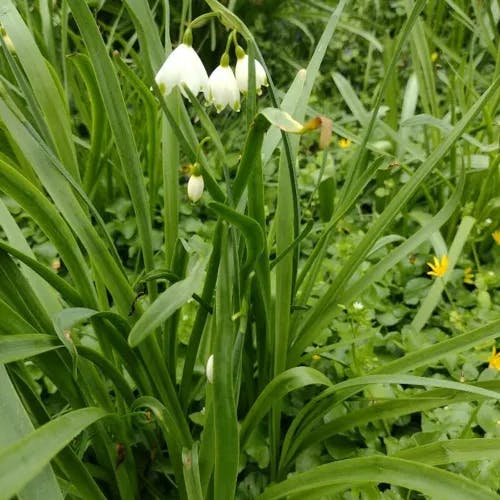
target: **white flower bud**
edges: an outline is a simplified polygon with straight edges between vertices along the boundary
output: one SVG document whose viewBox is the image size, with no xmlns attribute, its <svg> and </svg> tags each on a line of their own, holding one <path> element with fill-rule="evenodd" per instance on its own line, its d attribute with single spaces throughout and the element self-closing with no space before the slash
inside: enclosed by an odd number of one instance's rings
<svg viewBox="0 0 500 500">
<path fill-rule="evenodd" d="M 245 95 L 248 91 L 249 69 L 249 60 L 248 55 L 244 54 L 242 57 L 238 57 L 235 70 L 235 74 L 239 90 Z M 261 86 L 268 86 L 267 77 L 263 66 L 255 59 L 255 79 L 257 94 L 259 95 L 262 93 Z"/>
<path fill-rule="evenodd" d="M 183 85 L 186 85 L 195 96 L 201 91 L 205 91 L 208 81 L 208 76 L 201 60 L 193 48 L 189 45 L 183 43 L 171 52 L 155 77 L 155 81 L 164 95 L 169 95 L 175 86 L 179 87 L 184 96 L 186 95 L 183 89 Z"/>
<path fill-rule="evenodd" d="M 213 367 L 214 357 L 212 353 L 208 359 L 206 365 L 206 376 L 209 383 L 213 383 Z"/>
<path fill-rule="evenodd" d="M 204 189 L 204 181 L 202 175 L 191 175 L 188 182 L 187 188 L 187 192 L 189 199 L 193 202 L 197 202 L 201 197 L 203 193 Z"/>
</svg>

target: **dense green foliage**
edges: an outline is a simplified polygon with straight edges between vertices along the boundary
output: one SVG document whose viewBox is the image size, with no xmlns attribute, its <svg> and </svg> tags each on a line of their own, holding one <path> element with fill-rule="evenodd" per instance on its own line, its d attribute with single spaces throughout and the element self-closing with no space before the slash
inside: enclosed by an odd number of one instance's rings
<svg viewBox="0 0 500 500">
<path fill-rule="evenodd" d="M 322 0 L 188 0 L 149 2 L 138 0 L 3 0 L 0 15 L 0 498 L 219 499 L 325 498 L 330 499 L 491 499 L 500 495 L 500 354 L 495 354 L 500 330 L 500 171 L 499 138 L 500 67 L 498 2 L 431 0 Z M 155 78 L 167 55 L 188 39 L 210 75 L 226 50 L 233 68 L 237 44 L 266 69 L 269 84 L 259 96 L 259 68 L 251 64 L 239 114 L 228 108 L 219 113 L 191 88 L 167 88 Z"/>
</svg>

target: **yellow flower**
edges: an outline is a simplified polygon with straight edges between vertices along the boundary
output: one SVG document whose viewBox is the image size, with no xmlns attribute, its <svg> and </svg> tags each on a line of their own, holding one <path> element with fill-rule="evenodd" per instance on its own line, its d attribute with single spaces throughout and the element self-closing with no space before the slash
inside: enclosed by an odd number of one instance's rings
<svg viewBox="0 0 500 500">
<path fill-rule="evenodd" d="M 493 368 L 499 370 L 500 370 L 500 353 L 496 353 L 496 346 L 492 346 L 492 352 L 490 357 L 488 360 L 489 364 L 489 368 Z"/>
<path fill-rule="evenodd" d="M 464 273 L 463 282 L 466 284 L 474 284 L 474 275 L 472 272 L 472 268 L 470 267 L 466 267 L 468 268 L 464 269 Z"/>
<path fill-rule="evenodd" d="M 439 56 L 439 53 L 437 52 L 433 52 L 431 55 L 431 62 L 434 63 L 438 60 Z"/>
<path fill-rule="evenodd" d="M 343 149 L 349 148 L 352 143 L 353 142 L 349 139 L 345 138 L 341 138 L 338 142 L 339 147 Z"/>
<path fill-rule="evenodd" d="M 495 242 L 499 245 L 500 245 L 500 229 L 496 229 L 492 234 L 492 236 Z"/>
<path fill-rule="evenodd" d="M 440 260 L 436 257 L 434 257 L 434 263 L 427 262 L 427 264 L 431 269 L 431 271 L 427 272 L 428 275 L 438 277 L 442 277 L 446 272 L 448 268 L 448 255 L 443 255 Z"/>
</svg>

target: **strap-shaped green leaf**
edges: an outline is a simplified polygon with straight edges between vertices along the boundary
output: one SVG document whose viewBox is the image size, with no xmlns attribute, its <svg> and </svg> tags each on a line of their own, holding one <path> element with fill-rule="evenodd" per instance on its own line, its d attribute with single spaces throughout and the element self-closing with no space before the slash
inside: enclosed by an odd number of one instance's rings
<svg viewBox="0 0 500 500">
<path fill-rule="evenodd" d="M 91 407 L 74 411 L 57 418 L 39 428 L 21 440 L 13 444 L 0 452 L 0 490 L 4 498 L 9 498 L 17 493 L 49 463 L 52 458 L 83 430 L 96 421 L 109 414 L 100 408 Z"/>
<path fill-rule="evenodd" d="M 408 460 L 412 460 L 430 465 L 442 465 L 457 462 L 462 462 L 482 460 L 500 460 L 500 438 L 472 438 L 470 439 L 457 439 L 440 441 L 399 451 L 394 456 Z"/>
<path fill-rule="evenodd" d="M 129 190 L 133 205 L 142 247 L 145 265 L 148 271 L 153 268 L 152 233 L 148 197 L 143 178 L 139 156 L 123 96 L 117 76 L 95 21 L 86 2 L 82 0 L 67 0 L 87 47 L 108 118 Z"/>
<path fill-rule="evenodd" d="M 36 334 L 27 334 L 23 335 L 16 335 L 0 336 L 0 364 L 3 364 L 25 359 L 63 346 L 60 342 L 54 335 Z"/>
<path fill-rule="evenodd" d="M 316 467 L 306 472 L 292 475 L 289 479 L 271 486 L 257 499 L 262 500 L 278 500 L 292 494 L 303 494 L 317 492 L 318 498 L 330 488 L 346 484 L 346 488 L 355 483 L 373 482 L 378 483 L 383 482 L 397 485 L 422 492 L 432 498 L 449 498 L 451 493 L 455 500 L 491 500 L 499 497 L 493 491 L 467 478 L 417 462 L 390 457 L 380 456 L 348 459 Z"/>
<path fill-rule="evenodd" d="M 4 449 L 33 432 L 33 426 L 25 409 L 22 401 L 10 379 L 6 369 L 0 365 L 0 391 L 2 402 L 0 406 L 0 428 L 4 430 L 0 435 L 0 449 Z M 55 475 L 50 466 L 47 463 L 35 477 L 23 487 L 19 495 L 19 500 L 38 500 L 42 498 L 57 500 L 62 500 L 63 497 Z M 3 353 L 3 348 L 0 348 L 0 353 Z M 9 497 L 3 497 L 3 490 L 1 494 L 4 499 Z"/>
<path fill-rule="evenodd" d="M 213 202 L 208 206 L 228 222 L 238 228 L 244 236 L 247 252 L 246 260 L 243 268 L 243 272 L 250 270 L 257 259 L 265 248 L 265 238 L 264 233 L 261 227 L 254 219 L 244 215 L 219 202 Z"/>
<path fill-rule="evenodd" d="M 133 348 L 141 342 L 183 305 L 187 302 L 198 289 L 204 276 L 202 271 L 204 263 L 201 259 L 194 267 L 186 279 L 176 282 L 161 294 L 158 297 L 150 306 L 139 319 L 132 329 L 128 338 L 129 343 Z"/>
<path fill-rule="evenodd" d="M 328 386 L 332 385 L 331 381 L 323 374 L 317 370 L 309 367 L 302 366 L 290 369 L 280 374 L 269 383 L 260 394 L 258 398 L 247 414 L 241 426 L 240 434 L 242 448 L 253 430 L 259 422 L 271 408 L 273 404 L 278 401 L 291 391 L 314 384 Z"/>
</svg>

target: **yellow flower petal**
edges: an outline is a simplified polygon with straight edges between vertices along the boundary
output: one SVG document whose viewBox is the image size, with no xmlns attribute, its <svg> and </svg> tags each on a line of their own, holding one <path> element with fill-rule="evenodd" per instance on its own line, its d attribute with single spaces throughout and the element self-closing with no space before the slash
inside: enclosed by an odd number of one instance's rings
<svg viewBox="0 0 500 500">
<path fill-rule="evenodd" d="M 444 276 L 448 268 L 448 255 L 443 255 L 440 261 L 435 255 L 433 259 L 435 261 L 432 263 L 428 262 L 427 264 L 431 270 L 426 273 L 431 276 L 440 277 Z"/>
<path fill-rule="evenodd" d="M 495 242 L 499 245 L 500 245 L 500 229 L 496 229 L 492 234 L 492 236 Z"/>
<path fill-rule="evenodd" d="M 496 346 L 493 346 L 491 355 L 488 361 L 489 361 L 489 368 L 500 370 L 500 353 L 496 354 Z"/>
</svg>

